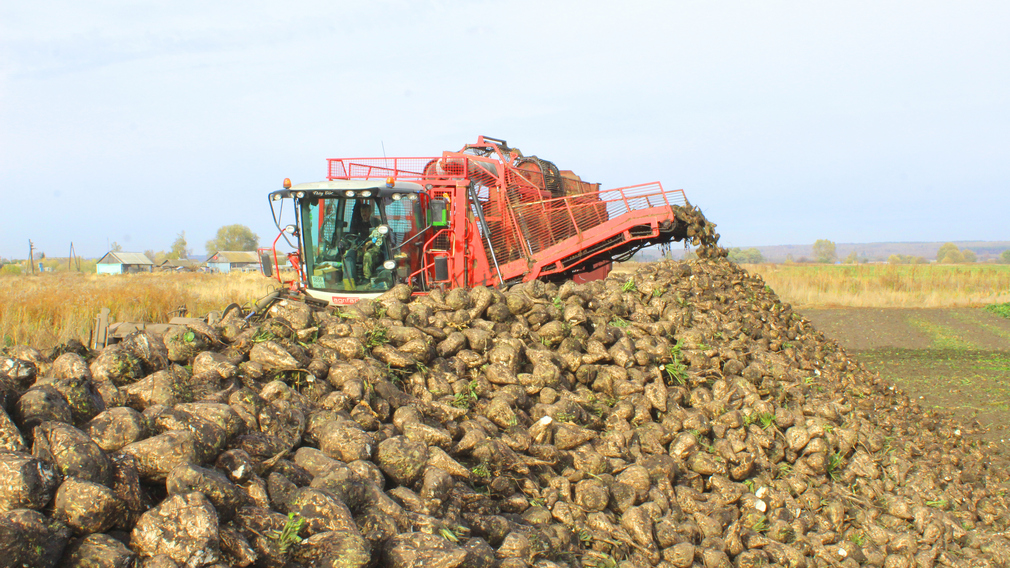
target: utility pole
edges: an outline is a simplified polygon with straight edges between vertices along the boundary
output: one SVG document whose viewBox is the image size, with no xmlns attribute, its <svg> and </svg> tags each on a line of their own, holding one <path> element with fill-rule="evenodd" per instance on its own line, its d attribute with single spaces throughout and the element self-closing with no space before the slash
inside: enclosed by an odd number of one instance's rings
<svg viewBox="0 0 1010 568">
<path fill-rule="evenodd" d="M 33 254 L 34 250 L 34 245 L 30 238 L 29 242 L 30 246 L 29 255 L 29 260 L 32 270 L 33 275 L 35 272 L 34 258 Z"/>
</svg>

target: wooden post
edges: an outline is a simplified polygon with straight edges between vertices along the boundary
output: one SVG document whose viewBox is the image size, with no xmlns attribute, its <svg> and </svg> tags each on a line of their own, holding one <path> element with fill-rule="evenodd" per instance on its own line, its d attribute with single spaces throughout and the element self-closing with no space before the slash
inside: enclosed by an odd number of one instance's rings
<svg viewBox="0 0 1010 568">
<path fill-rule="evenodd" d="M 90 347 L 94 350 L 102 349 L 108 345 L 108 329 L 110 322 L 110 316 L 111 310 L 108 308 L 101 308 L 100 312 L 95 319 L 95 324 L 91 336 Z"/>
</svg>

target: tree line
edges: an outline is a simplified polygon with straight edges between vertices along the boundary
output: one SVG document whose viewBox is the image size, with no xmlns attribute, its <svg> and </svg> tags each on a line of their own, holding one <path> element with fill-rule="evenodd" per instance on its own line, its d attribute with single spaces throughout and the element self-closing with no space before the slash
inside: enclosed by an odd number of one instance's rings
<svg viewBox="0 0 1010 568">
<path fill-rule="evenodd" d="M 977 253 L 969 249 L 961 249 L 953 243 L 948 242 L 941 246 L 936 255 L 936 262 L 942 264 L 959 264 L 974 263 L 978 261 Z M 825 239 L 818 239 L 813 246 L 814 255 L 816 262 L 825 263 L 834 263 L 837 259 L 835 242 Z M 898 254 L 891 254 L 886 261 L 890 264 L 927 264 L 929 260 L 921 256 Z M 848 264 L 867 261 L 858 257 L 857 253 L 853 250 L 842 262 Z M 1010 250 L 1002 252 L 998 262 L 1010 264 Z"/>
<path fill-rule="evenodd" d="M 810 262 L 826 264 L 838 263 L 837 246 L 833 241 L 826 239 L 818 239 L 812 245 L 812 258 L 802 257 L 797 260 L 793 259 L 792 254 L 787 256 L 786 263 L 798 262 L 803 263 Z M 941 246 L 936 255 L 936 263 L 943 264 L 966 264 L 978 262 L 978 255 L 970 249 L 960 249 L 957 245 L 948 242 Z M 730 261 L 740 264 L 759 264 L 767 261 L 757 248 L 730 248 L 728 257 Z M 926 264 L 930 262 L 926 257 L 902 254 L 890 254 L 887 259 L 888 264 Z M 851 251 L 841 262 L 845 264 L 865 263 L 869 261 L 867 257 L 859 255 L 856 251 Z M 1010 265 L 1010 250 L 1004 250 L 996 262 Z"/>
<path fill-rule="evenodd" d="M 206 242 L 205 248 L 208 255 L 221 251 L 255 251 L 259 245 L 259 237 L 249 228 L 240 224 L 234 224 L 220 227 L 214 238 Z M 185 259 L 193 254 L 185 235 L 185 231 L 181 231 L 168 251 L 145 250 L 144 254 L 154 262 L 161 262 L 167 259 Z M 123 249 L 116 243 L 112 244 L 119 248 L 111 248 L 112 253 Z"/>
</svg>

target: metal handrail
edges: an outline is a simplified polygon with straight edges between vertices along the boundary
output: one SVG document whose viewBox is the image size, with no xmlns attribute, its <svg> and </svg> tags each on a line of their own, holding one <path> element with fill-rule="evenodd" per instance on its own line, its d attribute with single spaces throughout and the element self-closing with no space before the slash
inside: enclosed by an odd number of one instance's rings
<svg viewBox="0 0 1010 568">
<path fill-rule="evenodd" d="M 452 247 L 452 231 L 448 229 L 440 229 L 433 234 L 424 244 L 421 249 L 422 267 L 408 276 L 408 282 L 412 280 L 415 276 L 424 272 L 430 267 L 434 266 L 433 262 L 429 264 L 424 264 L 424 260 L 430 252 L 438 252 L 429 250 L 431 244 L 443 231 L 449 235 L 450 243 L 450 251 Z"/>
</svg>

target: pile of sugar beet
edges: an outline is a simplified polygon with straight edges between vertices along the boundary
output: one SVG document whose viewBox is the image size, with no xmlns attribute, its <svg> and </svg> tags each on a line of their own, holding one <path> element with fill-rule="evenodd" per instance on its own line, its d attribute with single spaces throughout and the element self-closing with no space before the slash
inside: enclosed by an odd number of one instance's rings
<svg viewBox="0 0 1010 568">
<path fill-rule="evenodd" d="M 66 346 L 47 356 L 23 346 L 5 349 L 0 371 L 0 565 L 37 567 L 366 566 L 453 568 L 590 566 L 603 567 L 1006 566 L 1010 555 L 1007 470 L 983 446 L 971 442 L 969 426 L 930 412 L 861 366 L 776 296 L 763 282 L 715 253 L 703 259 L 643 265 L 639 271 L 585 284 L 529 282 L 503 290 L 481 287 L 413 296 L 407 286 L 342 309 L 317 310 L 297 301 L 282 301 L 261 323 L 247 323 L 236 310 L 217 323 L 177 328 L 159 339 L 141 331 L 97 353 Z"/>
</svg>

